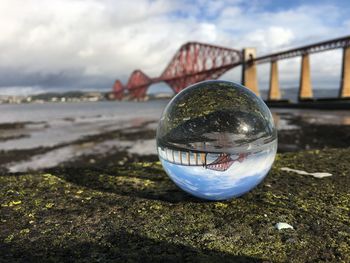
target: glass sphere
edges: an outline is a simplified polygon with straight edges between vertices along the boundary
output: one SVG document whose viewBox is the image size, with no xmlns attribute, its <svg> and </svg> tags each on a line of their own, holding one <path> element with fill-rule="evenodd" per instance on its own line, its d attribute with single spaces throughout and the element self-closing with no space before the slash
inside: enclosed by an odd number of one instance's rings
<svg viewBox="0 0 350 263">
<path fill-rule="evenodd" d="M 212 200 L 223 200 L 239 196 L 249 191 L 261 182 L 267 174 L 273 163 L 277 148 L 277 133 L 271 113 L 263 101 L 247 88 L 236 83 L 224 81 L 205 81 L 193 85 L 185 89 L 174 97 L 166 107 L 159 122 L 157 133 L 157 146 L 159 158 L 166 172 L 176 185 L 185 191 L 197 197 Z"/>
</svg>

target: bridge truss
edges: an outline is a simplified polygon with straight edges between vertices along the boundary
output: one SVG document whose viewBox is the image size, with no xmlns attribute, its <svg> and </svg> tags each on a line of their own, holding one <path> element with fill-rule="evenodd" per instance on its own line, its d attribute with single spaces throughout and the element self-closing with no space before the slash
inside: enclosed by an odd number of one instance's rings
<svg viewBox="0 0 350 263">
<path fill-rule="evenodd" d="M 336 49 L 350 47 L 350 36 L 338 38 L 292 49 L 255 58 L 252 58 L 248 61 L 244 61 L 242 51 L 234 49 L 195 42 L 190 42 L 182 45 L 159 77 L 152 78 L 148 76 L 140 70 L 135 70 L 131 75 L 126 85 L 124 85 L 117 79 L 113 88 L 114 98 L 120 100 L 127 94 L 130 98 L 140 100 L 144 98 L 150 85 L 161 82 L 167 83 L 176 94 L 188 86 L 195 83 L 209 79 L 217 79 L 227 71 L 239 65 L 255 63 L 258 64 L 272 62 L 283 59 Z"/>
</svg>

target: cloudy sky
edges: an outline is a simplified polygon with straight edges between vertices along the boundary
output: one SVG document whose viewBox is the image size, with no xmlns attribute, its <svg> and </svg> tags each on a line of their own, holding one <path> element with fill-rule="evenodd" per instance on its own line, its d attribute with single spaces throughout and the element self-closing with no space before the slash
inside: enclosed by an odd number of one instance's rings
<svg viewBox="0 0 350 263">
<path fill-rule="evenodd" d="M 200 41 L 239 49 L 249 46 L 256 47 L 259 55 L 342 36 L 350 34 L 350 5 L 348 1 L 251 1 L 229 0 L 218 1 L 200 0 L 181 0 L 177 1 L 167 0 L 40 0 L 0 0 L 0 94 L 19 94 L 36 93 L 48 90 L 55 91 L 78 90 L 109 90 L 116 78 L 126 82 L 130 73 L 137 67 L 152 77 L 158 77 L 178 48 L 187 41 Z M 312 78 L 315 87 L 339 87 L 341 51 L 337 50 L 311 56 Z M 300 58 L 280 61 L 280 79 L 282 87 L 297 86 L 299 80 Z M 268 86 L 269 65 L 263 65 L 258 68 L 260 88 L 264 89 Z M 240 82 L 240 69 L 234 69 L 221 78 Z"/>
</svg>

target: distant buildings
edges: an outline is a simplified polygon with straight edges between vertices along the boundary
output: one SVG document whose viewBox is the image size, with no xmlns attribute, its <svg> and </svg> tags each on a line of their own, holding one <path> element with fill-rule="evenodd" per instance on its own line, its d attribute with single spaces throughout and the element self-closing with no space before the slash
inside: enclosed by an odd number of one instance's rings
<svg viewBox="0 0 350 263">
<path fill-rule="evenodd" d="M 36 95 L 24 96 L 14 96 L 0 95 L 0 104 L 14 104 L 31 103 L 35 103 L 40 104 L 50 102 L 56 103 L 75 102 L 94 102 L 99 101 L 106 100 L 106 94 L 101 92 L 67 92 L 65 93 L 45 93 Z"/>
<path fill-rule="evenodd" d="M 57 93 L 45 93 L 36 95 L 24 96 L 16 96 L 0 95 L 0 104 L 15 104 L 34 103 L 38 104 L 49 103 L 59 103 L 82 102 L 93 102 L 110 100 L 114 100 L 113 93 L 95 92 L 91 92 L 71 91 L 73 92 Z M 169 99 L 174 95 L 170 93 L 158 93 L 156 94 L 150 94 L 143 98 L 144 101 L 159 99 Z M 133 99 L 126 96 L 123 100 L 129 101 L 128 100 L 132 101 Z"/>
</svg>

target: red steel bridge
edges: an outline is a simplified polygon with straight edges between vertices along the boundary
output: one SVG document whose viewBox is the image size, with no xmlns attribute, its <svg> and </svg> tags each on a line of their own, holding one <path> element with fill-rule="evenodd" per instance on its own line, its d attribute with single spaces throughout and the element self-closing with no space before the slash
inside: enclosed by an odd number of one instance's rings
<svg viewBox="0 0 350 263">
<path fill-rule="evenodd" d="M 236 162 L 242 163 L 247 159 L 250 153 L 240 153 L 236 154 L 222 153 L 213 153 L 197 151 L 183 151 L 166 148 L 159 147 L 158 151 L 162 159 L 168 162 L 179 165 L 184 166 L 195 166 L 216 171 L 220 171 L 222 172 L 227 170 Z M 208 154 L 215 156 L 215 160 L 208 161 Z"/>
<path fill-rule="evenodd" d="M 299 100 L 308 99 L 313 98 L 312 86 L 310 72 L 309 54 L 342 48 L 343 54 L 342 73 L 339 94 L 339 98 L 346 98 L 350 97 L 350 36 L 346 36 L 339 38 L 330 40 L 258 57 L 254 48 L 247 48 L 240 50 L 196 42 L 190 42 L 181 46 L 160 76 L 152 78 L 148 76 L 140 70 L 135 70 L 129 78 L 128 82 L 125 86 L 118 80 L 115 81 L 113 88 L 113 94 L 115 99 L 120 100 L 127 96 L 131 99 L 142 100 L 146 95 L 149 86 L 155 83 L 164 82 L 168 84 L 176 94 L 188 86 L 197 82 L 212 79 L 216 79 L 229 70 L 237 66 L 242 65 L 242 84 L 244 85 L 259 95 L 259 91 L 257 81 L 257 72 L 256 65 L 264 63 L 271 63 L 270 83 L 268 100 L 277 101 L 281 99 L 278 76 L 278 66 L 277 62 L 280 60 L 301 56 L 301 68 L 299 92 Z"/>
</svg>

